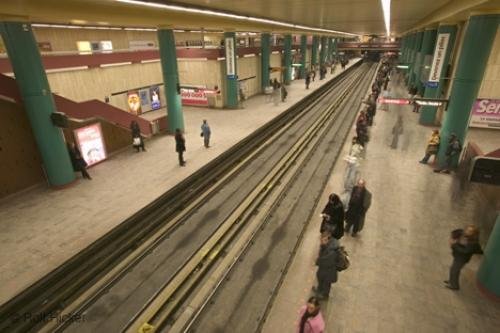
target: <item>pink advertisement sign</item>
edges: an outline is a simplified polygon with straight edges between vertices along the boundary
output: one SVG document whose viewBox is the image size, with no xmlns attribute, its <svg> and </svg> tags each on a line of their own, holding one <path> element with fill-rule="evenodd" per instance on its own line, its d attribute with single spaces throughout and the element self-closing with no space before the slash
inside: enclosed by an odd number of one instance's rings
<svg viewBox="0 0 500 333">
<path fill-rule="evenodd" d="M 106 152 L 103 140 L 102 131 L 99 122 L 91 125 L 80 128 L 74 130 L 75 137 L 80 150 L 82 156 L 89 166 L 93 165 L 102 161 L 106 158 Z"/>
<path fill-rule="evenodd" d="M 191 106 L 208 106 L 208 99 L 206 94 L 213 94 L 216 92 L 213 90 L 204 89 L 190 88 L 181 88 L 181 95 L 182 105 Z"/>
<path fill-rule="evenodd" d="M 477 99 L 473 105 L 469 125 L 471 127 L 478 127 L 500 129 L 500 99 Z"/>
</svg>

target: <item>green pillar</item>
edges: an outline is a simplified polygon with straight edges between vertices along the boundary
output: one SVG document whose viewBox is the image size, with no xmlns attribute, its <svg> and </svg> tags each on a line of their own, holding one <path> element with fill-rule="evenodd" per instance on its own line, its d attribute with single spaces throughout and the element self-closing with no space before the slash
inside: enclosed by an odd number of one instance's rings
<svg viewBox="0 0 500 333">
<path fill-rule="evenodd" d="M 408 35 L 406 35 L 402 37 L 401 44 L 401 55 L 399 56 L 400 62 L 401 63 L 403 63 L 406 56 L 408 45 Z"/>
<path fill-rule="evenodd" d="M 158 35 L 160 58 L 164 83 L 164 87 L 167 105 L 167 111 L 168 129 L 170 133 L 174 133 L 177 128 L 184 132 L 184 124 L 180 91 L 178 90 L 179 80 L 177 64 L 176 50 L 174 33 L 172 29 L 158 29 L 157 35 Z"/>
<path fill-rule="evenodd" d="M 15 76 L 22 98 L 25 110 L 31 125 L 36 142 L 43 161 L 43 165 L 50 185 L 57 187 L 66 185 L 76 180 L 61 129 L 53 126 L 50 116 L 56 110 L 52 95 L 35 38 L 30 24 L 17 22 L 2 22 L 0 26 L 0 30 Z"/>
<path fill-rule="evenodd" d="M 238 108 L 238 87 L 237 68 L 236 37 L 235 32 L 224 32 L 225 58 L 225 77 L 226 81 L 225 102 L 225 106 L 228 108 Z"/>
<path fill-rule="evenodd" d="M 311 61 L 311 67 L 318 64 L 318 54 L 319 37 L 317 36 L 313 36 L 312 42 Z"/>
<path fill-rule="evenodd" d="M 268 33 L 263 33 L 261 36 L 261 88 L 264 93 L 265 87 L 269 85 L 270 75 L 270 34 Z"/>
<path fill-rule="evenodd" d="M 326 36 L 322 36 L 321 39 L 321 46 L 319 64 L 320 62 L 320 69 L 323 65 L 324 66 L 326 58 L 327 50 L 327 38 Z"/>
<path fill-rule="evenodd" d="M 483 259 L 477 273 L 477 278 L 480 286 L 497 297 L 500 297 L 500 221 L 500 215 L 498 215 L 496 221 L 496 222 L 490 235 L 485 249 Z"/>
<path fill-rule="evenodd" d="M 328 49 L 327 62 L 331 63 L 333 59 L 333 39 L 334 38 L 330 37 L 328 39 Z"/>
<path fill-rule="evenodd" d="M 472 106 L 477 96 L 492 47 L 493 42 L 496 35 L 500 19 L 500 15 L 487 15 L 471 16 L 466 29 L 457 66 L 454 77 L 447 111 L 441 129 L 441 138 L 442 142 L 446 143 L 451 133 L 455 133 L 461 142 L 463 143 L 467 131 L 469 118 Z M 439 149 L 438 158 L 441 166 L 444 162 L 445 158 L 446 144 L 442 144 Z M 453 162 L 454 167 L 457 164 L 458 156 Z"/>
<path fill-rule="evenodd" d="M 285 67 L 284 78 L 284 84 L 289 86 L 292 80 L 292 57 L 291 53 L 292 41 L 292 36 L 288 34 L 284 36 L 284 63 Z"/>
<path fill-rule="evenodd" d="M 300 77 L 301 79 L 305 78 L 306 74 L 306 65 L 307 45 L 307 37 L 306 35 L 302 35 L 301 38 L 301 44 L 300 49 L 301 57 Z"/>
<path fill-rule="evenodd" d="M 420 72 L 421 60 L 421 49 L 424 32 L 420 31 L 421 32 L 417 32 L 414 47 L 410 61 L 410 77 L 408 82 L 409 86 L 416 85 L 418 79 L 417 74 L 419 70 Z"/>
<path fill-rule="evenodd" d="M 422 81 L 425 81 L 427 79 L 422 76 L 425 71 L 423 70 L 425 65 L 425 61 L 426 57 L 432 55 L 434 48 L 436 38 L 436 34 L 437 30 L 435 29 L 427 29 L 424 33 L 424 37 L 423 37 L 420 55 L 420 61 L 419 66 L 416 73 L 416 82 L 419 94 L 423 96 L 425 87 Z"/>
<path fill-rule="evenodd" d="M 425 89 L 424 98 L 440 98 L 446 72 L 452 51 L 454 46 L 457 27 L 454 25 L 443 25 L 438 28 L 433 56 L 433 63 L 427 85 Z M 419 123 L 425 125 L 430 125 L 434 124 L 437 111 L 437 107 L 433 106 L 423 106 L 420 110 L 420 116 Z M 438 68 L 442 65 L 441 69 Z"/>
<path fill-rule="evenodd" d="M 403 61 L 406 64 L 408 64 L 410 59 L 410 56 L 413 50 L 414 44 L 414 33 L 412 33 L 408 35 L 407 49 Z M 410 71 L 406 72 L 409 73 L 409 72 Z"/>
</svg>

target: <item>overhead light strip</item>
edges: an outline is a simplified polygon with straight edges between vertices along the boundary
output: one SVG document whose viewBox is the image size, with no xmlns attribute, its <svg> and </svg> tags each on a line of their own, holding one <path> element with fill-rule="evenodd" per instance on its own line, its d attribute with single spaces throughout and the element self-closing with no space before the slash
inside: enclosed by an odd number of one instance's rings
<svg viewBox="0 0 500 333">
<path fill-rule="evenodd" d="M 261 23 L 297 29 L 329 33 L 334 33 L 355 36 L 360 36 L 357 34 L 350 33 L 339 31 L 312 27 L 300 25 L 279 21 L 262 18 L 226 13 L 207 9 L 200 9 L 176 5 L 155 3 L 156 2 L 146 2 L 134 0 L 114 0 L 117 2 L 141 6 L 164 9 L 175 11 L 214 16 L 227 18 L 248 21 Z"/>
<path fill-rule="evenodd" d="M 383 11 L 385 25 L 387 38 L 388 37 L 390 37 L 390 14 L 391 0 L 381 0 L 382 7 Z"/>
</svg>

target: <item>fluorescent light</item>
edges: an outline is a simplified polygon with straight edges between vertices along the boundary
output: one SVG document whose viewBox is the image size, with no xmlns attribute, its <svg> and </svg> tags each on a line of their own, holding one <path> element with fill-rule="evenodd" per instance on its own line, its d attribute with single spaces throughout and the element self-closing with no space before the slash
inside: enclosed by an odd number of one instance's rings
<svg viewBox="0 0 500 333">
<path fill-rule="evenodd" d="M 121 62 L 119 63 L 114 63 L 104 64 L 100 64 L 101 69 L 102 68 L 118 66 L 126 65 L 130 65 L 133 63 L 131 62 Z"/>
<path fill-rule="evenodd" d="M 383 11 L 385 25 L 387 38 L 388 37 L 390 36 L 390 10 L 391 0 L 381 0 L 382 7 Z"/>
<path fill-rule="evenodd" d="M 304 30 L 310 30 L 319 32 L 343 34 L 353 36 L 360 36 L 357 34 L 349 33 L 340 31 L 318 28 L 300 25 L 279 21 L 262 18 L 233 14 L 207 9 L 200 9 L 176 5 L 141 1 L 135 0 L 114 0 L 117 2 L 147 7 L 157 8 L 175 11 L 214 16 L 234 19 L 262 23 Z"/>
<path fill-rule="evenodd" d="M 141 60 L 140 62 L 144 64 L 147 63 L 151 63 L 160 62 L 160 59 L 152 59 L 148 60 Z"/>
</svg>

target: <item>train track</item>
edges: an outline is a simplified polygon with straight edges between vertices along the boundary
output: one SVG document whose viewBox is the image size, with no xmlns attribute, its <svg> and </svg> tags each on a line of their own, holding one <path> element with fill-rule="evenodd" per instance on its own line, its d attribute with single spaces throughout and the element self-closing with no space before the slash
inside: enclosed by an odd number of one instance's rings
<svg viewBox="0 0 500 333">
<path fill-rule="evenodd" d="M 239 168 L 259 153 L 257 147 L 263 149 L 279 138 L 280 133 L 297 123 L 303 116 L 303 111 L 318 104 L 321 99 L 331 94 L 331 87 L 346 80 L 345 73 L 309 96 L 310 97 L 296 104 L 287 112 L 279 116 L 272 122 L 264 126 L 191 176 L 183 182 L 128 219 L 117 228 L 104 236 L 79 254 L 28 289 L 10 301 L 0 307 L 0 331 L 19 332 L 35 331 L 41 328 L 46 331 L 65 328 L 68 322 L 51 321 L 45 325 L 49 318 L 67 315 L 71 322 L 72 315 L 83 311 L 102 294 L 111 288 L 113 284 L 154 248 L 156 244 L 166 238 L 184 223 L 185 219 L 198 210 L 212 193 L 218 189 L 239 173 Z M 27 315 L 38 320 L 28 320 L 22 318 Z"/>
</svg>

